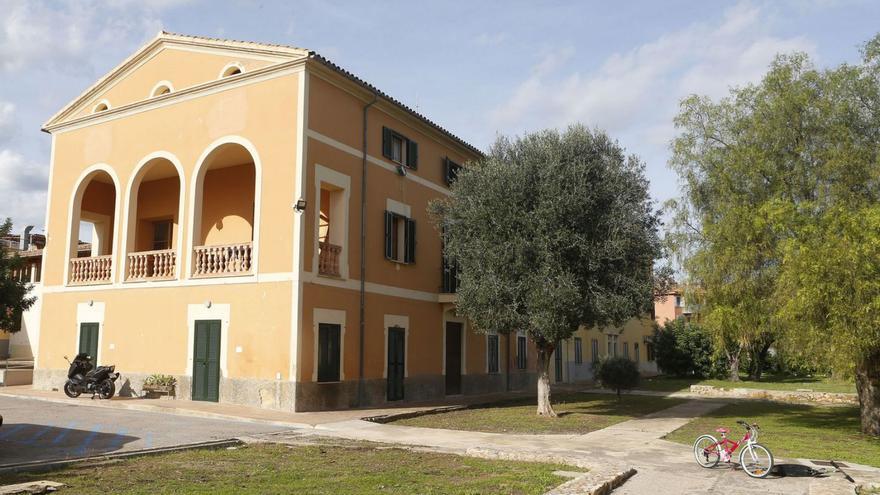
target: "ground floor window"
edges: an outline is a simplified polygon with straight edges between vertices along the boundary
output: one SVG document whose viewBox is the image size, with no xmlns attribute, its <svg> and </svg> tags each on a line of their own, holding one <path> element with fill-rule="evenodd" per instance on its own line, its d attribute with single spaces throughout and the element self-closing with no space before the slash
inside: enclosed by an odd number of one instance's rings
<svg viewBox="0 0 880 495">
<path fill-rule="evenodd" d="M 639 344 L 634 342 L 633 346 L 634 356 L 634 360 L 636 363 L 640 362 L 640 355 Z"/>
<path fill-rule="evenodd" d="M 332 324 L 320 323 L 319 328 L 318 345 L 319 349 L 318 360 L 318 371 L 317 378 L 318 382 L 335 382 L 340 381 L 341 344 L 340 340 L 341 328 L 340 324 Z"/>
<path fill-rule="evenodd" d="M 574 344 L 575 364 L 579 365 L 583 363 L 582 339 L 578 337 L 574 337 Z"/>
<path fill-rule="evenodd" d="M 591 339 L 591 362 L 596 364 L 599 360 L 599 343 L 598 339 Z"/>
<path fill-rule="evenodd" d="M 629 344 L 626 342 L 624 342 L 623 345 L 623 357 L 629 359 Z"/>
<path fill-rule="evenodd" d="M 487 353 L 488 373 L 499 373 L 499 336 L 496 334 L 491 334 L 487 336 Z"/>
<path fill-rule="evenodd" d="M 607 357 L 618 357 L 618 335 L 607 335 Z"/>
<path fill-rule="evenodd" d="M 519 335 L 521 336 L 517 336 L 517 351 L 516 360 L 517 368 L 524 371 L 527 367 L 527 340 L 525 336 Z"/>
<path fill-rule="evenodd" d="M 647 361 L 652 362 L 655 360 L 654 348 L 653 344 L 649 342 L 650 343 L 646 343 L 646 355 Z"/>
</svg>

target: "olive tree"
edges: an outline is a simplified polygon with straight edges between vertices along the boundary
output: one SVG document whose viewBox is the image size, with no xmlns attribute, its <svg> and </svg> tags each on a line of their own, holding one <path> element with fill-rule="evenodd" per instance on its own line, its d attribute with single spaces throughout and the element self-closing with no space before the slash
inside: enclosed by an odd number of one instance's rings
<svg viewBox="0 0 880 495">
<path fill-rule="evenodd" d="M 648 193 L 643 164 L 634 156 L 627 156 L 622 148 L 603 132 L 576 125 L 563 132 L 549 130 L 514 139 L 499 138 L 485 157 L 465 168 L 452 185 L 450 197 L 433 202 L 429 209 L 443 236 L 445 255 L 456 261 L 461 269 L 457 298 L 457 313 L 467 316 L 478 333 L 525 331 L 538 349 L 538 415 L 556 417 L 550 402 L 549 366 L 558 341 L 570 338 L 578 328 L 619 324 L 646 311 L 651 305 L 654 280 L 651 266 L 661 250 L 657 232 L 659 220 Z"/>
</svg>

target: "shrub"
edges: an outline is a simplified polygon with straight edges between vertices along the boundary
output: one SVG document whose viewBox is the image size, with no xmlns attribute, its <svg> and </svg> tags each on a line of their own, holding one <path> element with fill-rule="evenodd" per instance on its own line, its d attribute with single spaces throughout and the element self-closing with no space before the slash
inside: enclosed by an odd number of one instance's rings
<svg viewBox="0 0 880 495">
<path fill-rule="evenodd" d="M 173 376 L 160 374 L 154 374 L 147 377 L 144 381 L 144 386 L 155 386 L 172 387 L 176 385 L 176 380 Z"/>
<path fill-rule="evenodd" d="M 629 390 L 634 388 L 638 385 L 640 377 L 637 364 L 626 357 L 611 357 L 596 362 L 593 366 L 594 376 L 597 381 L 605 388 L 611 389 L 616 391 L 619 399 L 621 390 Z"/>
<path fill-rule="evenodd" d="M 711 336 L 700 325 L 688 322 L 680 318 L 672 321 L 667 321 L 663 327 L 655 329 L 653 340 L 657 364 L 663 373 L 679 377 L 691 377 L 704 378 L 717 375 L 723 365 L 713 362 L 714 349 Z"/>
</svg>

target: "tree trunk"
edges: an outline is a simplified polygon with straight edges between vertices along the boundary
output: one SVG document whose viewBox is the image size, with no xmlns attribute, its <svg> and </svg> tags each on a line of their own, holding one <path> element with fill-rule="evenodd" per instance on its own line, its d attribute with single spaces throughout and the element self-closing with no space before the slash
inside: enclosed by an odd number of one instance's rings
<svg viewBox="0 0 880 495">
<path fill-rule="evenodd" d="M 752 364 L 750 371 L 749 379 L 755 381 L 760 381 L 766 362 L 769 349 L 772 345 L 772 341 L 769 342 L 762 344 L 760 348 L 755 352 L 753 353 Z"/>
<path fill-rule="evenodd" d="M 728 353 L 729 373 L 728 379 L 731 381 L 736 382 L 740 381 L 739 374 L 739 364 L 740 352 L 733 353 Z"/>
<path fill-rule="evenodd" d="M 880 350 L 873 353 L 858 364 L 856 371 L 856 387 L 859 398 L 862 433 L 876 437 L 880 435 Z"/>
<path fill-rule="evenodd" d="M 547 417 L 558 417 L 552 407 L 550 397 L 551 393 L 550 386 L 550 369 L 551 357 L 555 346 L 551 344 L 537 342 L 538 360 L 538 373 L 539 371 L 537 386 L 537 415 Z"/>
</svg>

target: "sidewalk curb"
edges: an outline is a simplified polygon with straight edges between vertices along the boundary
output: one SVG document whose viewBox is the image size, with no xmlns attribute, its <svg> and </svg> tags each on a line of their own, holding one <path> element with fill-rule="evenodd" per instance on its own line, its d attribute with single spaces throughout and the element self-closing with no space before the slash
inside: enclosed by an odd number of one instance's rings
<svg viewBox="0 0 880 495">
<path fill-rule="evenodd" d="M 612 493 L 613 490 L 622 485 L 631 477 L 637 473 L 635 468 L 630 467 L 622 471 L 616 472 L 609 475 L 597 473 L 596 474 L 588 473 L 585 475 L 569 481 L 545 493 L 544 495 L 606 495 Z"/>
<path fill-rule="evenodd" d="M 14 394 L 0 391 L 0 397 L 34 400 L 62 404 L 77 406 L 132 410 L 146 412 L 184 416 L 200 418 L 242 422 L 256 424 L 262 424 L 297 429 L 315 429 L 315 425 L 293 422 L 270 420 L 203 411 L 155 406 L 147 404 L 131 404 L 126 401 L 111 402 L 97 399 L 85 401 L 80 399 L 54 398 Z"/>
</svg>

